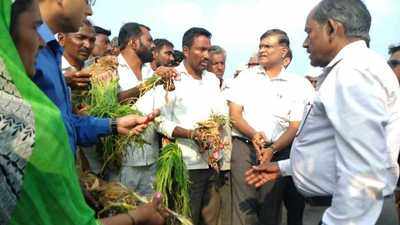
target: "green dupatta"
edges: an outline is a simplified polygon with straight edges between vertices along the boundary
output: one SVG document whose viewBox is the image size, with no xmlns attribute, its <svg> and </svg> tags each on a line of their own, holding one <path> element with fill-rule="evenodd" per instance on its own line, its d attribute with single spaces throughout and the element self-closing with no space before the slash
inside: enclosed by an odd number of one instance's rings
<svg viewBox="0 0 400 225">
<path fill-rule="evenodd" d="M 68 142 L 68 137 L 59 110 L 47 97 L 30 79 L 26 73 L 17 51 L 9 33 L 11 6 L 11 0 L 0 0 L 0 57 L 3 61 L 10 76 L 12 81 L 25 102 L 31 106 L 34 115 L 35 129 L 35 143 L 32 154 L 28 160 L 24 171 L 22 188 L 14 212 L 13 210 L 10 224 L 17 225 L 49 225 L 53 224 L 62 225 L 90 225 L 98 224 L 94 216 L 94 212 L 87 205 L 82 194 L 79 183 L 74 162 L 74 158 Z"/>
</svg>

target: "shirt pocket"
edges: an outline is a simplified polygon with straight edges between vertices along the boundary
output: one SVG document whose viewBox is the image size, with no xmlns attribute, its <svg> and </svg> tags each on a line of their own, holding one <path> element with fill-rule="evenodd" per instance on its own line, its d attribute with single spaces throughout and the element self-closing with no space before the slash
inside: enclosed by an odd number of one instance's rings
<svg viewBox="0 0 400 225">
<path fill-rule="evenodd" d="M 314 123 L 316 119 L 317 118 L 323 116 L 323 105 L 318 96 L 316 96 L 313 102 L 314 103 L 308 103 L 305 107 L 304 113 L 303 114 L 303 118 L 301 122 L 300 126 L 296 134 L 296 138 L 301 141 L 301 137 L 303 134 L 305 129 L 309 127 L 311 127 L 308 129 L 312 129 L 312 123 Z"/>
</svg>

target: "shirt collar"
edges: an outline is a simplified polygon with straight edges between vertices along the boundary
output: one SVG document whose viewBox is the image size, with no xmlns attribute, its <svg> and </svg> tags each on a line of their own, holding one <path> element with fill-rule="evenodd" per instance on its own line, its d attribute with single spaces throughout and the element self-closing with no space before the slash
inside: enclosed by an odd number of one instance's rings
<svg viewBox="0 0 400 225">
<path fill-rule="evenodd" d="M 345 57 L 350 53 L 362 48 L 367 48 L 365 41 L 361 40 L 357 41 L 356 41 L 347 45 L 339 51 L 339 52 L 334 58 L 324 69 L 325 70 L 334 66 Z"/>
<path fill-rule="evenodd" d="M 128 64 L 122 54 L 119 54 L 117 60 L 118 60 L 118 64 L 124 67 L 128 66 L 128 68 L 129 68 Z"/>
<path fill-rule="evenodd" d="M 265 69 L 261 66 L 260 65 L 255 68 L 256 69 L 256 73 L 267 77 L 268 79 L 273 80 L 280 80 L 287 81 L 289 79 L 287 73 L 286 74 L 286 70 L 282 65 L 282 68 L 280 72 L 277 77 L 270 78 L 265 71 Z"/>
<path fill-rule="evenodd" d="M 62 56 L 61 63 L 62 70 L 64 71 L 72 67 L 73 68 L 74 68 L 68 61 L 64 56 Z"/>
<path fill-rule="evenodd" d="M 52 49 L 52 51 L 58 54 L 62 55 L 64 50 L 63 49 L 63 48 L 58 42 L 55 36 L 55 35 L 48 26 L 48 25 L 44 23 L 38 27 L 37 30 L 39 34 L 46 44 L 46 46 L 47 46 Z"/>
<path fill-rule="evenodd" d="M 55 35 L 51 30 L 46 23 L 44 23 L 38 27 L 37 30 L 41 37 L 45 42 L 47 44 L 53 41 L 57 41 L 55 37 Z"/>
<path fill-rule="evenodd" d="M 192 75 L 191 77 L 189 73 L 188 73 L 183 61 L 175 68 L 179 74 L 184 74 L 191 78 L 192 78 Z M 202 73 L 202 79 L 203 79 L 207 72 L 205 69 Z"/>
</svg>

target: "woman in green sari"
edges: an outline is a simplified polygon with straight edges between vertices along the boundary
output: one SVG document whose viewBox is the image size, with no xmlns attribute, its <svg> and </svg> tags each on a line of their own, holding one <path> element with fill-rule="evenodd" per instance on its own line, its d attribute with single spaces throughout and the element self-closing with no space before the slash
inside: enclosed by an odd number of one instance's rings
<svg viewBox="0 0 400 225">
<path fill-rule="evenodd" d="M 94 211 L 87 206 L 84 199 L 80 188 L 73 157 L 59 110 L 41 91 L 29 78 L 35 74 L 35 58 L 41 41 L 36 31 L 37 26 L 41 23 L 37 0 L 0 0 L 0 224 L 7 224 L 24 225 L 28 224 L 47 225 L 53 224 L 62 225 L 88 225 L 105 224 L 109 225 L 152 224 L 156 225 L 164 223 L 164 219 L 157 210 L 160 204 L 160 198 L 155 198 L 152 203 L 140 207 L 135 211 L 102 220 L 96 220 Z M 146 118 L 138 118 L 138 125 L 144 122 Z"/>
</svg>

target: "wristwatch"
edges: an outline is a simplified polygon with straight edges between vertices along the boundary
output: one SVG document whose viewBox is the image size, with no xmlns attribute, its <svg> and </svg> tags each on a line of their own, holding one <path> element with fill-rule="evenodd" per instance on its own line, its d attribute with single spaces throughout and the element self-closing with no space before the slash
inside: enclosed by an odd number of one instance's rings
<svg viewBox="0 0 400 225">
<path fill-rule="evenodd" d="M 115 119 L 111 119 L 110 128 L 111 126 L 111 131 L 113 135 L 117 135 L 118 133 L 118 127 L 117 120 Z"/>
</svg>

